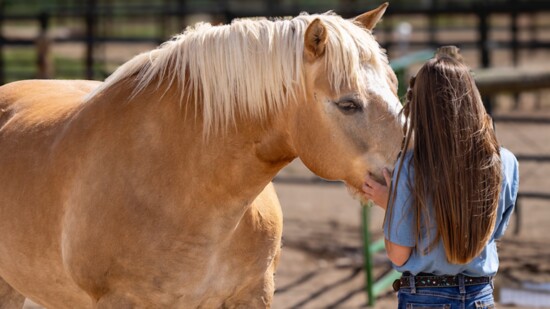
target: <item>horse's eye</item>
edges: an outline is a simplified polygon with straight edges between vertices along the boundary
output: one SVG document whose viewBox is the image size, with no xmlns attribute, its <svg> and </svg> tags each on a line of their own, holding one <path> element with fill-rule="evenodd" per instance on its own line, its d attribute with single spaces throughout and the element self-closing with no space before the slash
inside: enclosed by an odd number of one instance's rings
<svg viewBox="0 0 550 309">
<path fill-rule="evenodd" d="M 362 110 L 362 106 L 358 103 L 353 101 L 348 100 L 344 100 L 346 101 L 335 102 L 338 108 L 345 112 L 357 112 Z"/>
</svg>

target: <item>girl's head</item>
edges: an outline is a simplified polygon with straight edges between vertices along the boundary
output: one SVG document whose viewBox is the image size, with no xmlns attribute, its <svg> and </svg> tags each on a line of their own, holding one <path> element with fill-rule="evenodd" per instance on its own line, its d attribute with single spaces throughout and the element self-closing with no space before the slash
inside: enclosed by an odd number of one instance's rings
<svg viewBox="0 0 550 309">
<path fill-rule="evenodd" d="M 407 102 L 403 111 L 408 119 L 404 149 L 412 148 L 414 169 L 413 202 L 416 219 L 417 245 L 422 237 L 421 226 L 429 226 L 431 219 L 437 223 L 437 231 L 432 246 L 442 239 L 448 261 L 455 264 L 465 264 L 481 253 L 492 233 L 494 228 L 501 184 L 501 168 L 499 148 L 493 128 L 491 119 L 487 114 L 469 69 L 456 54 L 441 52 L 425 64 L 411 81 L 407 95 Z M 428 212 L 428 205 L 432 205 L 432 213 Z"/>
</svg>

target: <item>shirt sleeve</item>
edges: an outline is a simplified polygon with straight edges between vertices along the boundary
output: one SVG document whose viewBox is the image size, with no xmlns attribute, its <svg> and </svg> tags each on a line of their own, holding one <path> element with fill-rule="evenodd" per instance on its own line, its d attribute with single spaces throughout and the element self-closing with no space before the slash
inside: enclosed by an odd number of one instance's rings
<svg viewBox="0 0 550 309">
<path fill-rule="evenodd" d="M 503 173 L 503 182 L 500 195 L 499 206 L 497 213 L 497 219 L 494 234 L 494 239 L 498 239 L 502 237 L 507 228 L 516 203 L 519 186 L 519 166 L 516 157 L 509 151 L 503 148 L 501 150 L 501 158 Z"/>
<path fill-rule="evenodd" d="M 411 183 L 408 178 L 413 176 L 410 170 L 409 172 L 411 155 L 407 154 L 404 159 L 405 161 L 397 183 L 397 188 L 395 200 L 392 210 L 387 210 L 386 217 L 384 224 L 384 234 L 386 239 L 395 244 L 408 247 L 414 247 L 416 242 L 414 235 L 414 214 L 412 210 L 412 204 Z M 400 163 L 399 159 L 392 177 L 392 183 L 396 184 L 397 178 L 397 174 Z"/>
</svg>

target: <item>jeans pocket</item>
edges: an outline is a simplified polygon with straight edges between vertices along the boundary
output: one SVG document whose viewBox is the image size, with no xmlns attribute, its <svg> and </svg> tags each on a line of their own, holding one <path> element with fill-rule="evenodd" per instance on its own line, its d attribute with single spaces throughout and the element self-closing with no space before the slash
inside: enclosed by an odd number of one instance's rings
<svg viewBox="0 0 550 309">
<path fill-rule="evenodd" d="M 475 301 L 475 308 L 478 309 L 494 309 L 495 307 L 495 305 L 493 301 L 491 300 L 477 300 L 479 301 Z"/>
<path fill-rule="evenodd" d="M 406 308 L 407 309 L 449 309 L 451 308 L 451 304 L 423 304 L 407 303 Z"/>
</svg>

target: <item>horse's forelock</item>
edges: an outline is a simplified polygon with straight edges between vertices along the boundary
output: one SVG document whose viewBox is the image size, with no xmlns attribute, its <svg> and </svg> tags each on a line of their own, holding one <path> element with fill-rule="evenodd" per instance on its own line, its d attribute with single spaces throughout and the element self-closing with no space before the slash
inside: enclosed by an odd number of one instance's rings
<svg viewBox="0 0 550 309">
<path fill-rule="evenodd" d="M 327 55 L 325 59 L 332 87 L 336 91 L 344 85 L 360 90 L 364 89 L 364 86 L 366 82 L 365 77 L 373 71 L 378 75 L 382 75 L 384 71 L 383 65 L 387 63 L 387 58 L 372 35 L 370 31 L 363 28 L 350 21 L 334 23 L 334 19 L 329 19 L 324 22 L 331 28 L 331 32 L 338 35 L 329 35 L 329 41 Z"/>
<path fill-rule="evenodd" d="M 258 119 L 266 118 L 270 113 L 282 110 L 285 104 L 305 91 L 303 67 L 304 34 L 309 23 L 315 18 L 319 18 L 327 28 L 329 35 L 325 64 L 332 89 L 337 90 L 346 85 L 359 89 L 364 80 L 364 68 L 367 61 L 372 68 L 380 68 L 380 64 L 387 61 L 370 32 L 353 23 L 330 12 L 322 15 L 312 15 L 302 14 L 292 19 L 270 21 L 265 19 L 253 20 L 248 19 L 236 20 L 229 25 L 213 26 L 207 23 L 200 23 L 161 45 L 158 49 L 138 56 L 124 64 L 113 73 L 102 86 L 91 94 L 89 98 L 100 92 L 105 91 L 121 81 L 130 78 L 137 78 L 133 92 L 135 96 L 157 79 L 157 87 L 172 85 L 180 87 L 182 96 L 193 94 L 195 98 L 201 98 L 205 134 L 222 130 L 232 123 L 236 114 L 243 114 Z"/>
</svg>

